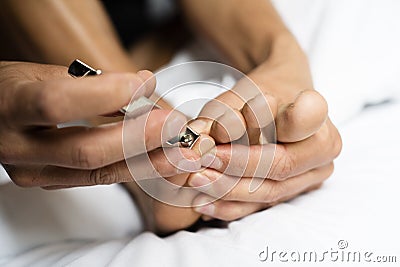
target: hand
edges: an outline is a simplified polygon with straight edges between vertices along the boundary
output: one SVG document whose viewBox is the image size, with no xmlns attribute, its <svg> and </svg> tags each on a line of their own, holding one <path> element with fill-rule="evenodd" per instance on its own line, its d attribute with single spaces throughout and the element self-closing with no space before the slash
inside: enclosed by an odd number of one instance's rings
<svg viewBox="0 0 400 267">
<path fill-rule="evenodd" d="M 324 180 L 328 178 L 333 170 L 333 159 L 339 154 L 341 147 L 340 135 L 327 116 L 327 106 L 325 100 L 313 89 L 307 63 L 304 56 L 298 48 L 294 46 L 292 53 L 288 53 L 290 61 L 281 56 L 279 65 L 270 60 L 249 74 L 260 90 L 251 90 L 251 83 L 247 80 L 241 80 L 234 88 L 206 104 L 198 118 L 189 125 L 204 137 L 211 135 L 219 145 L 207 147 L 201 151 L 202 165 L 208 168 L 197 173 L 178 175 L 167 179 L 181 186 L 189 185 L 198 188 L 199 194 L 193 200 L 196 209 L 176 207 L 155 200 L 142 193 L 141 203 L 145 203 L 146 217 L 153 230 L 166 233 L 189 227 L 201 216 L 206 220 L 216 218 L 228 221 L 234 220 L 290 199 L 302 193 L 318 188 Z M 278 144 L 272 143 L 259 143 L 261 130 L 275 124 Z M 249 138 L 250 146 L 235 144 L 224 144 L 240 139 L 246 132 Z M 249 189 L 253 177 L 262 185 L 253 192 Z M 234 185 L 231 191 L 226 185 Z"/>
<path fill-rule="evenodd" d="M 269 59 L 250 73 L 249 76 L 260 88 L 262 95 L 250 95 L 239 82 L 236 88 L 218 97 L 221 102 L 231 107 L 235 116 L 230 116 L 233 121 L 226 121 L 219 129 L 226 128 L 225 132 L 231 133 L 240 129 L 247 129 L 247 133 L 256 134 L 256 138 L 250 136 L 252 146 L 230 145 L 218 145 L 213 160 L 208 159 L 205 165 L 211 164 L 207 169 L 199 173 L 190 175 L 188 183 L 204 193 L 195 200 L 196 205 L 209 203 L 217 197 L 225 195 L 214 203 L 195 208 L 208 219 L 211 217 L 229 221 L 234 220 L 293 197 L 299 194 L 319 187 L 322 182 L 330 176 L 333 171 L 333 160 L 341 152 L 341 139 L 337 130 L 327 116 L 327 104 L 321 95 L 314 91 L 306 58 L 294 41 L 289 35 L 284 38 L 277 41 L 272 49 L 275 53 L 271 55 Z M 258 140 L 260 129 L 271 123 L 271 116 L 275 121 L 278 144 L 257 145 L 254 140 Z M 260 187 L 254 192 L 250 192 L 250 184 L 252 177 L 263 179 Z M 230 139 L 223 132 L 218 136 L 214 136 L 212 128 L 208 127 L 208 132 L 223 144 Z M 209 109 L 216 104 L 207 104 L 200 114 L 213 114 Z M 236 186 L 226 195 L 226 184 L 233 184 L 237 182 Z M 248 96 L 241 97 L 244 91 Z M 241 122 L 246 122 L 242 126 L 238 127 Z M 271 153 L 275 153 L 272 161 Z M 231 137 L 238 138 L 233 133 Z"/>
<path fill-rule="evenodd" d="M 122 145 L 122 122 L 94 127 L 72 127 L 56 129 L 56 125 L 65 122 L 86 119 L 97 115 L 113 113 L 128 103 L 135 92 L 135 97 L 152 95 L 154 84 L 140 87 L 151 76 L 151 72 L 141 71 L 136 74 L 118 73 L 78 79 L 69 78 L 66 67 L 13 62 L 1 62 L 0 67 L 0 159 L 12 180 L 18 185 L 24 187 L 44 187 L 49 189 L 100 184 L 107 184 L 132 181 L 132 177 L 127 170 Z M 187 119 L 181 114 L 164 110 L 154 110 L 150 114 L 126 121 L 124 126 L 131 134 L 124 139 L 130 146 L 125 148 L 125 152 L 132 164 L 143 161 L 142 153 L 156 149 L 165 141 L 177 135 Z M 165 168 L 165 158 L 156 150 L 149 155 L 162 175 L 171 176 L 180 172 L 175 167 Z M 185 160 L 184 154 L 189 158 L 197 156 L 190 151 L 178 154 L 183 158 L 176 157 L 174 163 L 177 167 L 179 160 Z M 143 169 L 136 175 L 146 175 L 154 170 Z"/>
</svg>

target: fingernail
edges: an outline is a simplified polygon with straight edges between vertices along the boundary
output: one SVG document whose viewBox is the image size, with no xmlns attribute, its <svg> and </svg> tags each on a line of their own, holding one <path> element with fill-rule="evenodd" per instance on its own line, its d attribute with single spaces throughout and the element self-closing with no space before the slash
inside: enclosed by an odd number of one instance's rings
<svg viewBox="0 0 400 267">
<path fill-rule="evenodd" d="M 209 151 L 213 148 L 215 147 L 215 143 L 213 139 L 204 135 L 202 135 L 200 139 L 200 143 L 199 144 L 198 149 L 200 153 L 200 155 L 203 155 Z"/>
<path fill-rule="evenodd" d="M 203 156 L 202 156 L 201 160 L 201 164 L 202 166 L 214 169 L 221 169 L 223 164 L 221 160 L 213 154 L 209 153 L 208 153 Z"/>
<path fill-rule="evenodd" d="M 204 206 L 196 207 L 194 210 L 199 213 L 206 215 L 213 216 L 215 211 L 215 205 L 211 203 L 212 204 L 209 204 Z"/>
<path fill-rule="evenodd" d="M 187 172 L 195 172 L 200 170 L 201 168 L 201 162 L 198 160 L 193 160 L 183 159 L 178 162 L 178 173 Z"/>
<path fill-rule="evenodd" d="M 256 125 L 251 125 L 251 127 L 256 128 L 263 128 L 265 127 L 273 121 L 273 114 L 272 116 L 271 111 L 267 98 L 263 96 L 265 95 L 259 94 L 254 98 L 248 101 L 247 105 L 250 110 L 252 114 L 251 116 L 252 116 L 253 123 L 256 123 Z"/>
<path fill-rule="evenodd" d="M 198 133 L 207 134 L 209 134 L 211 126 L 213 121 L 209 119 L 205 118 L 197 118 L 199 119 L 194 120 L 189 123 L 189 126 Z"/>
<path fill-rule="evenodd" d="M 166 132 L 167 136 L 166 137 L 165 136 L 166 140 L 170 140 L 170 139 L 175 137 L 179 135 L 183 127 L 186 123 L 186 117 L 179 113 L 172 113 L 167 120 L 165 127 L 166 127 Z"/>
<path fill-rule="evenodd" d="M 221 127 L 221 132 L 226 132 L 228 140 L 231 141 L 236 140 L 238 139 L 244 135 L 246 131 L 245 122 L 242 115 L 238 110 L 233 110 L 233 109 L 225 112 L 217 121 L 217 126 Z"/>
<path fill-rule="evenodd" d="M 195 187 L 199 187 L 204 186 L 210 184 L 211 181 L 208 178 L 208 177 L 201 173 L 195 173 L 188 182 L 190 186 Z"/>
</svg>

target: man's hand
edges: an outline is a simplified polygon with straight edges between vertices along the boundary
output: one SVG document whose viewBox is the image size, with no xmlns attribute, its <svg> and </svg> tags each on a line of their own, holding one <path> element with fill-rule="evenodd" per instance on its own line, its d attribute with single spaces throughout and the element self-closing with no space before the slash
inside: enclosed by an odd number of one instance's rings
<svg viewBox="0 0 400 267">
<path fill-rule="evenodd" d="M 314 91 L 306 58 L 290 36 L 276 41 L 275 54 L 248 75 L 259 87 L 261 94 L 253 95 L 239 82 L 236 87 L 216 98 L 222 103 L 232 108 L 231 114 L 236 114 L 220 128 L 210 127 L 209 133 L 217 139 L 223 138 L 221 144 L 230 141 L 226 133 L 239 129 L 246 129 L 248 134 L 257 136 L 249 136 L 251 146 L 231 145 L 218 145 L 215 155 L 207 157 L 205 164 L 209 168 L 202 172 L 190 175 L 189 184 L 196 187 L 204 193 L 195 200 L 196 205 L 208 203 L 218 197 L 224 195 L 221 199 L 211 204 L 196 208 L 197 211 L 208 216 L 225 220 L 234 220 L 293 197 L 301 193 L 317 187 L 333 173 L 333 160 L 340 153 L 342 144 L 338 131 L 327 116 L 327 103 L 321 95 Z M 275 123 L 278 144 L 257 144 L 260 129 L 268 125 Z M 251 192 L 250 182 L 254 176 L 261 185 L 255 192 Z M 200 114 L 210 114 L 209 109 L 216 104 L 206 105 Z M 225 185 L 236 183 L 236 186 L 228 193 Z M 218 129 L 225 129 L 218 133 Z"/>
<path fill-rule="evenodd" d="M 118 73 L 78 79 L 69 78 L 66 67 L 14 62 L 1 62 L 0 67 L 0 161 L 5 167 L 12 180 L 18 185 L 25 187 L 39 186 L 51 189 L 66 187 L 125 182 L 133 180 L 124 160 L 124 152 L 129 158 L 130 164 L 141 163 L 143 159 L 142 153 L 150 151 L 150 158 L 161 174 L 167 177 L 182 173 L 174 166 L 185 165 L 185 170 L 199 170 L 199 163 L 187 164 L 180 162 L 189 159 L 199 159 L 197 155 L 189 150 L 177 154 L 182 158 L 174 158 L 174 162 L 168 162 L 160 151 L 154 150 L 167 140 L 177 135 L 187 119 L 181 114 L 164 110 L 155 110 L 150 113 L 125 121 L 125 132 L 130 133 L 124 140 L 128 145 L 123 152 L 122 132 L 123 122 L 93 127 L 79 127 L 57 128 L 57 124 L 77 120 L 83 120 L 98 115 L 113 113 L 130 102 L 131 97 L 150 96 L 154 89 L 154 84 L 146 83 L 146 87 L 141 85 L 152 76 L 149 71 L 141 71 L 136 74 Z M 152 171 L 140 170 L 139 176 L 146 175 Z"/>
<path fill-rule="evenodd" d="M 208 203 L 222 192 L 219 184 L 229 183 L 233 179 L 239 183 L 221 199 L 211 204 L 196 208 L 198 212 L 212 217 L 227 220 L 236 219 L 316 187 L 333 172 L 333 160 L 341 151 L 341 138 L 336 128 L 329 119 L 327 104 L 323 97 L 314 89 L 306 56 L 275 10 L 271 1 L 242 1 L 238 0 L 222 1 L 203 0 L 205 1 L 180 1 L 183 10 L 189 23 L 198 34 L 207 39 L 226 56 L 227 61 L 248 75 L 261 91 L 260 95 L 249 93 L 240 81 L 233 90 L 218 97 L 219 101 L 232 109 L 223 116 L 212 111 L 214 104 L 206 105 L 202 113 L 207 117 L 224 118 L 216 122 L 208 122 L 204 129 L 219 143 L 226 143 L 235 139 L 241 133 L 248 133 L 251 146 L 246 148 L 230 145 L 217 146 L 216 157 L 207 155 L 205 165 L 212 163 L 204 172 L 190 175 L 189 184 L 196 187 L 215 181 L 212 185 L 199 188 L 204 194 L 195 199 L 195 204 Z M 277 144 L 273 145 L 259 138 L 262 128 L 272 121 L 275 123 Z M 256 192 L 251 192 L 250 182 L 252 177 L 258 177 L 262 183 Z M 272 150 L 276 154 L 272 161 L 270 157 L 259 163 L 260 153 L 270 155 Z M 239 168 L 226 168 L 230 160 L 230 166 Z"/>
<path fill-rule="evenodd" d="M 301 51 L 296 45 L 284 51 L 289 56 L 280 55 L 266 62 L 251 72 L 249 76 L 256 86 L 249 79 L 240 80 L 233 89 L 219 96 L 205 105 L 198 118 L 190 123 L 191 128 L 205 136 L 210 135 L 215 139 L 218 145 L 216 147 L 208 146 L 201 151 L 202 165 L 208 168 L 198 173 L 184 174 L 167 178 L 171 182 L 183 186 L 189 185 L 197 188 L 200 194 L 193 198 L 194 209 L 171 206 L 152 199 L 142 193 L 141 204 L 145 203 L 148 221 L 152 228 L 165 233 L 185 228 L 194 223 L 201 216 L 206 220 L 213 218 L 229 221 L 237 219 L 290 199 L 302 193 L 318 188 L 333 172 L 333 160 L 341 151 L 341 141 L 339 133 L 327 116 L 327 104 L 323 97 L 313 89 L 307 62 Z M 231 143 L 241 138 L 247 134 L 250 146 Z M 260 136 L 265 128 L 270 129 L 265 133 L 275 135 L 276 140 L 270 136 L 261 142 Z M 294 39 L 284 41 L 284 47 L 288 48 L 288 43 Z M 261 186 L 252 189 L 252 181 Z M 139 190 L 135 190 L 137 196 L 141 196 Z M 281 45 L 274 50 L 279 51 Z"/>
</svg>

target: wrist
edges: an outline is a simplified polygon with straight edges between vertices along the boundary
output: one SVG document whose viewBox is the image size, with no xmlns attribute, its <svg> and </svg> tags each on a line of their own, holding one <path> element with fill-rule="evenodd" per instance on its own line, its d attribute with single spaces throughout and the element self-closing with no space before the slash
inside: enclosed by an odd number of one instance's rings
<svg viewBox="0 0 400 267">
<path fill-rule="evenodd" d="M 260 65 L 265 61 L 277 58 L 281 59 L 286 57 L 287 49 L 292 55 L 301 56 L 304 54 L 300 48 L 295 38 L 286 26 L 270 1 L 262 1 L 258 2 L 253 2 L 245 4 L 240 4 L 236 3 L 232 9 L 230 9 L 232 21 L 232 28 L 236 28 L 236 34 L 232 35 L 233 41 L 241 48 L 243 54 L 247 59 L 247 64 L 243 64 L 246 68 L 239 67 L 242 71 L 246 72 Z"/>
<path fill-rule="evenodd" d="M 238 33 L 235 37 L 239 37 L 236 41 L 248 56 L 250 61 L 256 66 L 257 66 L 267 59 L 271 52 L 275 43 L 282 39 L 293 40 L 292 35 L 284 23 L 271 2 L 269 1 L 244 2 L 238 1 L 233 1 L 232 9 L 230 9 L 233 26 Z"/>
<path fill-rule="evenodd" d="M 261 65 L 267 61 L 277 61 L 286 58 L 288 53 L 292 54 L 301 55 L 301 49 L 299 49 L 296 41 L 292 34 L 286 30 L 282 30 L 278 32 L 270 32 L 266 31 L 262 34 L 259 32 L 257 37 L 253 38 L 254 42 L 249 42 L 247 50 L 250 57 L 255 66 L 256 67 Z"/>
<path fill-rule="evenodd" d="M 291 91 L 296 88 L 311 89 L 313 88 L 313 84 L 311 74 L 309 67 L 308 60 L 306 55 L 292 34 L 288 33 L 275 36 L 269 45 L 269 54 L 264 58 L 260 58 L 260 63 L 249 73 L 249 77 L 255 81 L 260 86 L 263 91 L 269 91 L 273 88 L 280 88 L 280 92 L 287 91 Z"/>
</svg>

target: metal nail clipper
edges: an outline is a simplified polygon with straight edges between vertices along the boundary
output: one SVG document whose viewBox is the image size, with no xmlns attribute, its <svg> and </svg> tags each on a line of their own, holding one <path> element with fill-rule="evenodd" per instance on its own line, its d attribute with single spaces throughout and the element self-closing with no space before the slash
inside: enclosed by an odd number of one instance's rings
<svg viewBox="0 0 400 267">
<path fill-rule="evenodd" d="M 151 100 L 143 96 L 141 96 L 136 100 L 132 102 L 128 105 L 121 108 L 119 111 L 122 115 L 129 115 L 130 118 L 134 118 L 147 112 L 155 108 L 162 108 Z M 183 147 L 188 148 L 192 148 L 201 135 L 199 134 L 188 126 L 187 125 L 185 131 L 173 138 L 167 141 L 167 145 L 172 146 L 178 144 Z M 101 70 L 97 70 L 91 67 L 80 60 L 76 59 L 70 65 L 68 69 L 68 73 L 75 78 L 83 77 L 88 76 L 99 75 L 103 72 Z"/>
</svg>

